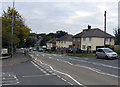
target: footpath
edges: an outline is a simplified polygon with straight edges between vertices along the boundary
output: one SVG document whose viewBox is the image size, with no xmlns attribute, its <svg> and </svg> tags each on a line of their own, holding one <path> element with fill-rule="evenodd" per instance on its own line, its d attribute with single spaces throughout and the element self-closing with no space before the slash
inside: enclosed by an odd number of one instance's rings
<svg viewBox="0 0 120 87">
<path fill-rule="evenodd" d="M 10 57 L 6 59 L 2 59 L 2 66 L 13 66 L 18 65 L 22 63 L 26 62 L 30 59 L 26 58 L 28 57 L 24 55 L 26 54 L 19 53 L 17 53 L 12 56 L 14 57 Z M 0 61 L 1 61 L 1 60 L 0 59 Z"/>
</svg>

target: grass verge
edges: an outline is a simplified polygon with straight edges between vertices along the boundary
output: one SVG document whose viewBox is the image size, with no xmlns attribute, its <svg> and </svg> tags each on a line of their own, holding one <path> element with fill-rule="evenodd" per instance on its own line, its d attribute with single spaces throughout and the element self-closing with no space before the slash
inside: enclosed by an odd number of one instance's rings
<svg viewBox="0 0 120 87">
<path fill-rule="evenodd" d="M 68 54 L 68 56 L 72 56 L 81 57 L 95 57 L 95 54 Z"/>
<path fill-rule="evenodd" d="M 46 52 L 44 53 L 53 54 L 57 54 L 59 53 L 53 51 L 51 52 Z"/>
</svg>

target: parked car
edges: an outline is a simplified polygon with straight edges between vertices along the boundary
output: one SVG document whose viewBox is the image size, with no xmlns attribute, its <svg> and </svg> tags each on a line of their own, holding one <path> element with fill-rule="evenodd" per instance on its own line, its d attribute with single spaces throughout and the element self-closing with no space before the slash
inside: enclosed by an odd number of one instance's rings
<svg viewBox="0 0 120 87">
<path fill-rule="evenodd" d="M 76 53 L 77 49 L 75 48 L 69 48 L 67 52 L 70 53 Z"/>
<path fill-rule="evenodd" d="M 110 59 L 114 59 L 118 58 L 118 54 L 109 48 L 98 48 L 96 52 L 96 58 L 101 58 Z"/>
<path fill-rule="evenodd" d="M 77 48 L 76 53 L 82 53 L 82 50 L 79 48 Z"/>
<path fill-rule="evenodd" d="M 69 53 L 82 53 L 82 50 L 78 48 L 70 48 L 66 51 Z"/>
<path fill-rule="evenodd" d="M 33 51 L 36 51 L 36 47 L 35 48 L 34 46 Z"/>
<path fill-rule="evenodd" d="M 39 50 L 39 52 L 43 52 L 43 48 L 39 48 L 38 52 Z"/>
</svg>

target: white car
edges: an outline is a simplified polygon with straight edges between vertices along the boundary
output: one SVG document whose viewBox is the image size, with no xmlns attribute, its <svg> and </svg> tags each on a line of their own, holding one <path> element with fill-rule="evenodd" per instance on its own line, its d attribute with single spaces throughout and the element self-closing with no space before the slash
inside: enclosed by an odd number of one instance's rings
<svg viewBox="0 0 120 87">
<path fill-rule="evenodd" d="M 96 57 L 99 58 L 114 59 L 118 58 L 118 54 L 109 48 L 98 48 L 96 52 Z"/>
</svg>

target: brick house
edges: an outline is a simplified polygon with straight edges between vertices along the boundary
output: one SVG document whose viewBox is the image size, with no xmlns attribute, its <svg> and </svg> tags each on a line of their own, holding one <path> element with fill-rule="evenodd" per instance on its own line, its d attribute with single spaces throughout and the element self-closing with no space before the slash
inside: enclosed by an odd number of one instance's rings
<svg viewBox="0 0 120 87">
<path fill-rule="evenodd" d="M 104 46 L 104 37 L 106 37 L 105 44 L 106 45 L 114 45 L 114 36 L 110 35 L 111 34 L 106 33 L 100 29 L 98 28 L 91 29 L 91 26 L 88 25 L 88 29 L 84 29 L 83 31 L 79 33 L 74 36 L 73 37 L 73 48 L 80 48 L 82 50 L 86 50 L 95 51 L 97 47 L 99 47 L 102 46 L 100 47 Z"/>
</svg>

